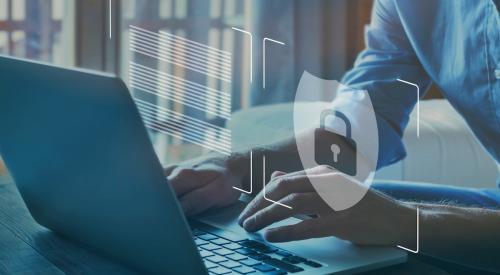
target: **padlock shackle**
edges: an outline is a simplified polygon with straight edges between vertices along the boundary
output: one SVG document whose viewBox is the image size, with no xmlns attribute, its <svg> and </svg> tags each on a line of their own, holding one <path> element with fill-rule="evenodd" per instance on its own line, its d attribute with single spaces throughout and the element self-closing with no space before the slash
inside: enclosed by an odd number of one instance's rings
<svg viewBox="0 0 500 275">
<path fill-rule="evenodd" d="M 320 127 L 326 130 L 325 126 L 326 118 L 331 115 L 339 118 L 344 121 L 344 122 L 346 126 L 346 137 L 350 139 L 352 138 L 351 136 L 352 132 L 351 125 L 350 121 L 345 114 L 339 111 L 329 110 L 325 110 L 321 112 L 320 121 Z"/>
</svg>

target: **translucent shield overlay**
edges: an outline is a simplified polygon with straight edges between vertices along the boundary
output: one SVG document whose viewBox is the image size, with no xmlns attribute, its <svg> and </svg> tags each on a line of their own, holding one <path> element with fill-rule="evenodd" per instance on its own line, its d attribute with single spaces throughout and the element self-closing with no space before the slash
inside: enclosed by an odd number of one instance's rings
<svg viewBox="0 0 500 275">
<path fill-rule="evenodd" d="M 373 180 L 377 165 L 379 141 L 376 117 L 368 91 L 351 89 L 335 80 L 326 80 L 316 77 L 305 71 L 302 76 L 297 89 L 294 105 L 294 132 L 297 139 L 297 147 L 304 169 L 312 168 L 319 165 L 315 159 L 315 135 L 311 128 L 316 129 L 320 127 L 320 121 L 321 113 L 325 110 L 340 111 L 349 119 L 351 126 L 351 137 L 356 144 L 356 174 L 345 178 L 340 176 L 338 181 L 332 181 L 329 176 L 308 175 L 309 180 L 326 203 L 336 211 L 344 210 L 353 206 L 361 200 L 366 193 Z M 327 131 L 341 135 L 346 135 L 346 125 L 343 120 L 333 116 L 328 116 L 323 123 Z M 352 179 L 360 183 L 361 184 L 352 184 Z"/>
</svg>

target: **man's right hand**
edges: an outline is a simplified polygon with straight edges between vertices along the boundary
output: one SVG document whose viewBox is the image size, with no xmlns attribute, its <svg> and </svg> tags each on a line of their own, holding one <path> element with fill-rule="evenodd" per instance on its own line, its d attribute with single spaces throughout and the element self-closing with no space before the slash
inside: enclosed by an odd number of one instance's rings
<svg viewBox="0 0 500 275">
<path fill-rule="evenodd" d="M 248 161 L 243 157 L 225 157 L 212 156 L 208 157 L 202 157 L 187 161 L 179 164 L 166 167 L 165 172 L 166 177 L 176 193 L 183 209 L 186 215 L 190 216 L 198 214 L 210 209 L 227 206 L 238 200 L 240 194 L 233 186 L 241 188 L 243 178 L 248 171 L 245 168 L 249 166 L 244 164 Z"/>
</svg>

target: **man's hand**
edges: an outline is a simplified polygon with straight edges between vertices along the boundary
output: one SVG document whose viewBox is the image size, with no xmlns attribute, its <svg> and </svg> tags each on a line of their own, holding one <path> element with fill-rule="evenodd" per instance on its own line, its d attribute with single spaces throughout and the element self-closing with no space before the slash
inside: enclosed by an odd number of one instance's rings
<svg viewBox="0 0 500 275">
<path fill-rule="evenodd" d="M 240 192 L 233 189 L 233 186 L 240 187 L 245 173 L 245 169 L 239 169 L 235 163 L 242 161 L 223 157 L 201 157 L 177 165 L 173 165 L 165 168 L 165 175 L 176 193 L 186 215 L 190 216 L 198 214 L 212 208 L 227 206 L 235 202 L 240 197 Z"/>
<path fill-rule="evenodd" d="M 240 216 L 239 223 L 248 231 L 254 232 L 262 229 L 274 223 L 296 215 L 309 215 L 313 217 L 292 225 L 266 229 L 265 238 L 271 242 L 282 242 L 321 237 L 334 236 L 359 244 L 370 245 L 407 245 L 411 247 L 415 246 L 415 236 L 416 210 L 412 206 L 404 204 L 373 190 L 369 190 L 363 199 L 356 205 L 346 210 L 336 212 L 326 204 L 311 184 L 307 177 L 325 177 L 329 180 L 341 182 L 347 184 L 361 184 L 348 177 L 327 167 L 321 166 L 308 171 L 308 176 L 304 171 L 288 174 L 277 172 L 273 173 L 271 180 L 266 187 L 266 197 L 292 207 L 292 210 L 270 202 L 264 199 L 262 192 L 247 206 Z"/>
</svg>

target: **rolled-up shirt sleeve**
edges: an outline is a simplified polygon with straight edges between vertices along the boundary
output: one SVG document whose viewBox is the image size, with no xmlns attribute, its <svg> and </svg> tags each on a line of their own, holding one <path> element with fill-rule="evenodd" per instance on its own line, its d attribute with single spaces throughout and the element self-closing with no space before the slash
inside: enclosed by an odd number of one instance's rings
<svg viewBox="0 0 500 275">
<path fill-rule="evenodd" d="M 400 79 L 417 84 L 421 92 L 426 91 L 432 81 L 424 70 L 412 48 L 410 40 L 406 35 L 404 29 L 393 1 L 376 1 L 373 9 L 371 23 L 366 27 L 365 34 L 366 47 L 359 55 L 353 68 L 346 74 L 341 82 L 350 88 L 341 92 L 339 96 L 343 102 L 349 102 L 345 98 L 351 96 L 354 90 L 364 90 L 368 92 L 376 115 L 379 140 L 379 151 L 377 165 L 377 169 L 396 162 L 407 156 L 402 141 L 403 132 L 409 121 L 409 116 L 417 101 L 417 95 L 416 88 L 398 81 Z M 356 114 L 351 114 L 355 117 L 350 119 L 356 120 Z"/>
</svg>

